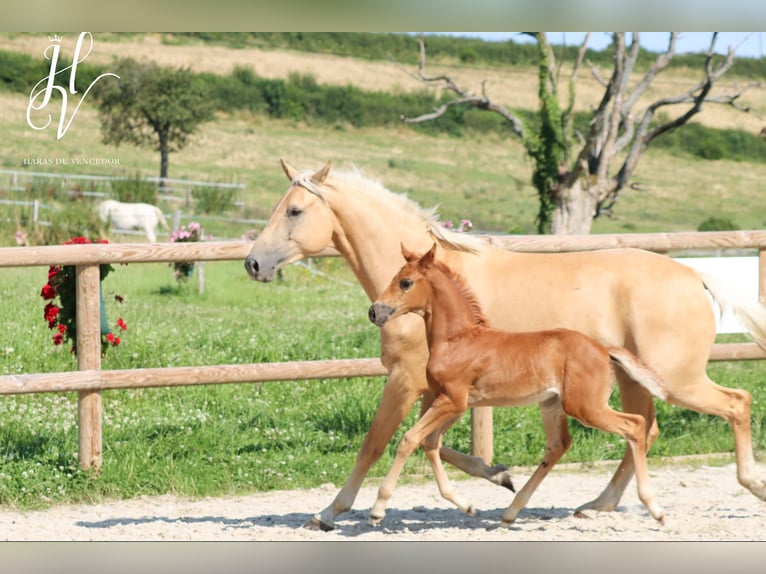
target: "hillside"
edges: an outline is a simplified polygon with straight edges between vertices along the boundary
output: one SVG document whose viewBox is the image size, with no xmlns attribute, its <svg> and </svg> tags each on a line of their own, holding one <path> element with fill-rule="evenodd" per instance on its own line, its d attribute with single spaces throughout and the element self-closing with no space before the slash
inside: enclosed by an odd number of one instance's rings
<svg viewBox="0 0 766 574">
<path fill-rule="evenodd" d="M 287 185 L 278 163 L 281 156 L 300 168 L 317 168 L 329 160 L 339 167 L 357 167 L 396 192 L 404 192 L 424 206 L 439 205 L 443 219 L 472 218 L 477 229 L 533 233 L 537 199 L 530 182 L 531 165 L 517 138 L 496 134 L 470 133 L 460 137 L 426 135 L 402 125 L 392 128 L 354 128 L 347 125 L 321 126 L 293 120 L 273 120 L 261 115 L 240 110 L 218 113 L 216 121 L 203 125 L 187 148 L 170 156 L 170 177 L 245 183 L 243 216 L 264 218 Z M 766 228 L 766 201 L 761 186 L 766 177 L 766 164 L 707 160 L 673 156 L 651 148 L 643 157 L 634 178 L 643 191 L 626 191 L 616 208 L 614 219 L 598 218 L 592 232 L 661 231 L 692 230 L 711 215 L 729 218 L 741 228 Z M 313 74 L 319 83 L 353 84 L 368 90 L 413 91 L 424 89 L 411 75 L 415 61 L 408 65 L 317 54 L 204 45 L 165 45 L 158 34 L 98 39 L 89 61 L 108 63 L 119 56 L 152 59 L 164 65 L 185 66 L 194 71 L 227 74 L 237 66 L 251 66 L 260 77 L 283 78 L 292 72 Z M 157 174 L 159 159 L 155 152 L 130 146 L 115 147 L 102 145 L 95 105 L 83 105 L 71 133 L 58 142 L 52 132 L 32 132 L 24 122 L 27 95 L 0 92 L 0 168 L 21 169 L 25 157 L 49 157 L 104 156 L 120 158 L 120 167 L 52 166 L 51 171 L 105 175 Z M 521 109 L 536 107 L 536 71 L 512 69 L 498 70 L 454 64 L 440 68 L 480 88 L 481 79 L 488 78 L 488 90 L 499 99 Z M 760 131 L 762 119 L 709 105 L 698 118 L 708 126 Z M 40 55 L 49 42 L 43 35 L 12 35 L 0 33 L 0 49 Z M 581 73 L 578 107 L 585 110 L 596 98 L 595 82 Z M 670 80 L 659 83 L 653 97 L 692 82 L 691 73 L 678 73 Z M 751 91 L 752 105 L 766 111 L 765 90 Z"/>
<path fill-rule="evenodd" d="M 418 54 L 417 40 L 413 38 L 411 59 L 401 62 L 385 62 L 305 52 L 260 49 L 255 47 L 234 48 L 197 42 L 183 45 L 164 43 L 161 34 L 148 34 L 126 35 L 111 34 L 100 40 L 99 34 L 95 34 L 95 47 L 88 59 L 89 63 L 107 64 L 115 58 L 127 56 L 154 61 L 162 65 L 188 68 L 192 71 L 228 75 L 237 67 L 251 67 L 257 75 L 266 78 L 286 78 L 292 73 L 313 75 L 320 84 L 353 85 L 365 90 L 394 92 L 424 90 L 424 84 L 413 76 L 417 70 Z M 485 80 L 489 96 L 511 109 L 537 109 L 537 69 L 516 67 L 492 68 L 453 63 L 428 65 L 430 75 L 445 73 L 479 93 Z M 694 120 L 711 127 L 740 129 L 758 134 L 765 120 L 754 115 L 747 115 L 728 108 L 711 105 Z M 672 71 L 672 76 L 658 77 L 644 99 L 650 101 L 686 90 L 700 79 L 699 71 L 682 69 Z M 10 50 L 40 56 L 49 44 L 47 37 L 41 34 L 20 34 L 0 33 L 0 50 Z M 591 74 L 581 72 L 578 78 L 575 110 L 588 110 L 597 103 L 602 94 L 601 86 Z M 766 113 L 766 89 L 751 90 L 740 103 Z M 729 90 L 744 79 L 732 76 L 720 84 L 719 90 Z M 68 47 L 73 50 L 73 40 Z"/>
</svg>

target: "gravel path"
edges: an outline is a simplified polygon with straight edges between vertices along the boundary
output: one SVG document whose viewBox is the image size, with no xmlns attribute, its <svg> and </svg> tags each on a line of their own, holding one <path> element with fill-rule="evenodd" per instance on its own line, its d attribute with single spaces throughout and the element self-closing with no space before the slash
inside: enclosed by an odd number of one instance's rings
<svg viewBox="0 0 766 574">
<path fill-rule="evenodd" d="M 58 506 L 44 511 L 20 512 L 0 509 L 0 538 L 9 541 L 58 541 L 81 540 L 109 541 L 174 540 L 201 541 L 257 540 L 262 541 L 416 541 L 421 540 L 490 541 L 577 540 L 664 541 L 670 540 L 749 541 L 766 539 L 766 506 L 737 483 L 734 465 L 713 466 L 685 461 L 650 466 L 652 483 L 667 514 L 664 526 L 653 520 L 639 502 L 632 482 L 616 513 L 590 513 L 588 518 L 573 517 L 573 508 L 597 495 L 604 488 L 616 464 L 592 466 L 563 465 L 552 470 L 511 528 L 497 529 L 503 510 L 511 502 L 511 492 L 478 479 L 456 480 L 459 490 L 471 498 L 479 512 L 472 517 L 462 513 L 440 498 L 434 481 L 426 480 L 418 484 L 401 484 L 390 501 L 388 513 L 382 524 L 376 527 L 367 524 L 367 516 L 376 494 L 376 485 L 366 481 L 351 512 L 341 515 L 333 532 L 319 532 L 301 528 L 311 515 L 328 504 L 338 491 L 332 484 L 309 490 L 268 492 L 248 496 L 191 500 L 170 496 L 149 497 L 91 505 Z M 522 485 L 532 469 L 513 469 L 516 485 Z"/>
</svg>

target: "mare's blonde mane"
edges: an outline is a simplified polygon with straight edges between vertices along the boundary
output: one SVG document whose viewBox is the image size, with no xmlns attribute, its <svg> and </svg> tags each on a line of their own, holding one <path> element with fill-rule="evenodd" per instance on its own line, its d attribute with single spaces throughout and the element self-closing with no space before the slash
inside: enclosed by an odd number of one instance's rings
<svg viewBox="0 0 766 574">
<path fill-rule="evenodd" d="M 440 224 L 436 207 L 428 209 L 422 207 L 406 195 L 392 192 L 376 180 L 366 177 L 357 169 L 350 171 L 337 170 L 333 169 L 327 179 L 321 183 L 317 183 L 312 180 L 313 172 L 309 171 L 301 172 L 291 183 L 300 186 L 312 193 L 325 200 L 328 188 L 341 193 L 351 190 L 365 195 L 374 200 L 381 201 L 394 208 L 415 216 L 421 222 L 425 225 L 427 231 L 443 248 L 476 254 L 486 243 L 479 238 L 448 230 Z"/>
</svg>

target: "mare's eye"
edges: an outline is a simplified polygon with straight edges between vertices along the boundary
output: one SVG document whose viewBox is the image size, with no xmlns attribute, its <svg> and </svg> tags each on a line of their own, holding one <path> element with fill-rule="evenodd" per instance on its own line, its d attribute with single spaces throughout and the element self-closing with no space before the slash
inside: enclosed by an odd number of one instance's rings
<svg viewBox="0 0 766 574">
<path fill-rule="evenodd" d="M 401 280 L 399 284 L 400 288 L 404 291 L 408 290 L 413 285 L 413 281 L 409 278 L 405 278 Z"/>
<path fill-rule="evenodd" d="M 300 216 L 302 213 L 302 209 L 298 207 L 290 206 L 292 207 L 288 207 L 287 212 L 288 217 L 294 218 Z"/>
</svg>

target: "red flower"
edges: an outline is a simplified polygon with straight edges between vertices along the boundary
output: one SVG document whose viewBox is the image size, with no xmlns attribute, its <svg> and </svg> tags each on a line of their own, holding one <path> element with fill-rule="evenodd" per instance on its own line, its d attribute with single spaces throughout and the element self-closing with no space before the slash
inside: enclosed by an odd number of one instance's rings
<svg viewBox="0 0 766 574">
<path fill-rule="evenodd" d="M 46 300 L 54 299 L 58 295 L 55 289 L 50 283 L 46 283 L 43 287 L 41 291 L 41 297 Z"/>
<path fill-rule="evenodd" d="M 60 333 L 55 333 L 52 338 L 55 345 L 61 345 L 63 341 L 63 335 Z"/>
<path fill-rule="evenodd" d="M 129 328 L 127 326 L 121 317 L 117 319 L 117 325 L 124 331 L 125 331 Z"/>
<path fill-rule="evenodd" d="M 44 309 L 44 317 L 48 324 L 51 329 L 55 326 L 60 309 L 59 307 L 52 303 L 48 303 Z"/>
<path fill-rule="evenodd" d="M 105 337 L 108 342 L 113 343 L 113 342 L 115 338 L 114 334 L 110 332 Z"/>
</svg>

